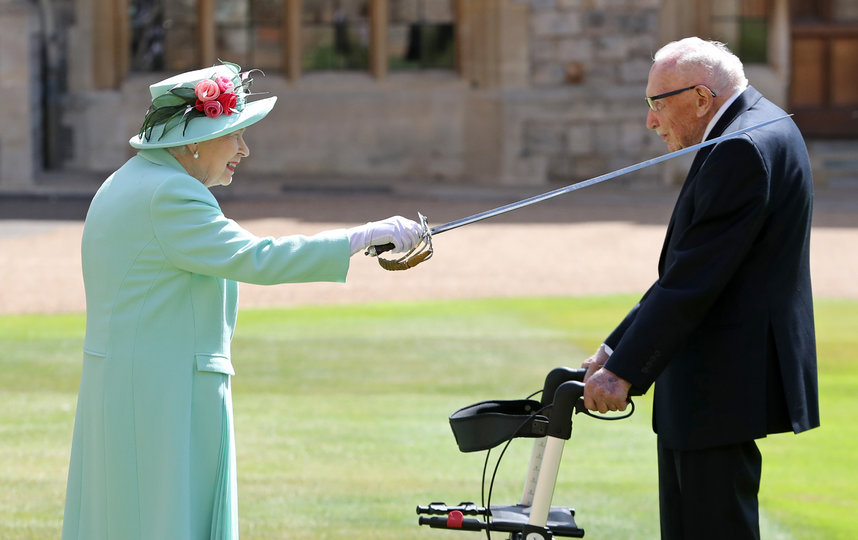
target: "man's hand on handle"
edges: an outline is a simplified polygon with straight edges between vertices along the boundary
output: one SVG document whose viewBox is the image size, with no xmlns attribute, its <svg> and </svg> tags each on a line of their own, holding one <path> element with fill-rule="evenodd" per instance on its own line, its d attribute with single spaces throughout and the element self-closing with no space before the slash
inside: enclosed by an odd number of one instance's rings
<svg viewBox="0 0 858 540">
<path fill-rule="evenodd" d="M 588 370 L 584 378 L 585 385 L 584 398 L 587 409 L 604 413 L 611 411 L 624 411 L 628 404 L 628 395 L 632 384 L 603 367 L 610 356 L 603 345 L 595 354 L 583 362 L 582 367 Z"/>
</svg>

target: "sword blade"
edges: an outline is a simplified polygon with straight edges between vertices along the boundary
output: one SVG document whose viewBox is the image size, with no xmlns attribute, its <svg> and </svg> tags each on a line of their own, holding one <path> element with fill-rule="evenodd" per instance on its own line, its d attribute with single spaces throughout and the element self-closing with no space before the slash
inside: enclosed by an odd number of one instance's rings
<svg viewBox="0 0 858 540">
<path fill-rule="evenodd" d="M 786 115 L 753 125 L 694 145 L 611 172 L 535 196 L 443 224 L 430 228 L 430 233 L 434 235 L 516 210 L 603 182 L 637 171 L 642 169 L 698 150 L 787 118 L 793 115 Z"/>
</svg>

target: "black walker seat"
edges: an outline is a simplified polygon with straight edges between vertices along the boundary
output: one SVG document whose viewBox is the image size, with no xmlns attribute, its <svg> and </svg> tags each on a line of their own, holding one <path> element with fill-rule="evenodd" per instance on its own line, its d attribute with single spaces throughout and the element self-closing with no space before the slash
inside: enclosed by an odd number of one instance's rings
<svg viewBox="0 0 858 540">
<path fill-rule="evenodd" d="M 582 369 L 556 368 L 546 377 L 541 400 L 482 401 L 460 409 L 450 416 L 449 421 L 460 452 L 471 452 L 490 449 L 514 438 L 534 438 L 535 442 L 521 503 L 514 505 L 493 505 L 488 509 L 469 502 L 450 507 L 444 503 L 432 503 L 427 506 L 417 506 L 418 524 L 436 528 L 475 531 L 496 531 L 510 534 L 509 540 L 548 540 L 555 537 L 582 538 L 585 532 L 575 524 L 575 510 L 570 508 L 550 506 L 556 480 L 563 443 L 571 437 L 573 413 L 583 411 L 583 378 L 586 371 Z M 464 516 L 483 516 L 481 520 Z"/>
<path fill-rule="evenodd" d="M 542 437 L 547 435 L 549 421 L 547 417 L 537 413 L 542 407 L 540 402 L 532 400 L 517 400 L 513 401 L 484 401 L 462 408 L 451 415 L 449 419 L 458 447 L 463 453 L 490 449 L 515 437 Z"/>
</svg>

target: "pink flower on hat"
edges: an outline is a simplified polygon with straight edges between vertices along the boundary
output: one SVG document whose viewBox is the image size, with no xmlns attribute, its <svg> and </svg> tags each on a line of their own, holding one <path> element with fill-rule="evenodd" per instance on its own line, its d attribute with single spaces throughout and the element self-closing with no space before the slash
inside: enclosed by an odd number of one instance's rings
<svg viewBox="0 0 858 540">
<path fill-rule="evenodd" d="M 237 97 L 235 93 L 231 92 L 225 92 L 220 95 L 216 100 L 223 106 L 223 113 L 228 116 L 233 113 L 237 104 Z"/>
<path fill-rule="evenodd" d="M 222 115 L 229 116 L 244 111 L 249 89 L 253 81 L 250 75 L 254 70 L 241 73 L 239 65 L 221 61 L 225 68 L 213 73 L 209 70 L 207 79 L 197 79 L 200 69 L 183 75 L 170 78 L 150 87 L 153 99 L 137 137 L 142 142 L 136 143 L 132 139 L 132 146 L 141 148 L 148 144 L 152 144 L 153 132 L 157 127 L 164 126 L 157 140 L 159 141 L 169 134 L 175 139 L 176 130 L 181 128 L 181 138 L 193 137 L 188 132 L 189 123 L 196 118 L 202 117 L 216 119 Z M 210 129 L 217 133 L 230 128 L 231 124 L 227 125 L 215 123 Z M 226 76 L 230 72 L 236 73 L 233 77 Z M 171 85 L 165 92 L 166 82 Z M 259 118 L 250 118 L 251 123 Z"/>
<path fill-rule="evenodd" d="M 226 93 L 233 92 L 234 88 L 234 84 L 231 79 L 225 76 L 219 76 L 215 78 L 215 80 L 221 93 L 221 94 Z"/>
<path fill-rule="evenodd" d="M 200 101 L 206 102 L 217 99 L 221 92 L 218 83 L 210 79 L 203 79 L 196 83 L 194 90 L 197 97 Z"/>
<path fill-rule="evenodd" d="M 216 100 L 205 101 L 203 105 L 203 111 L 207 117 L 211 118 L 215 118 L 221 115 L 224 111 L 223 107 L 220 102 Z"/>
</svg>

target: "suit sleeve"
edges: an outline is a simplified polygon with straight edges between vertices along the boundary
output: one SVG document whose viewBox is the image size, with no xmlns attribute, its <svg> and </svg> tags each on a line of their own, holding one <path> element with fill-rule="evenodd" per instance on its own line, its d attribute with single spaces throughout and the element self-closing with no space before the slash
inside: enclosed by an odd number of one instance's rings
<svg viewBox="0 0 858 540">
<path fill-rule="evenodd" d="M 665 266 L 658 280 L 607 341 L 615 350 L 605 366 L 643 392 L 648 388 L 701 322 L 753 247 L 754 241 L 765 220 L 769 195 L 769 175 L 759 151 L 750 139 L 742 137 L 725 141 L 714 148 L 695 178 L 687 180 L 694 182 L 691 200 L 682 204 L 693 204 L 690 220 L 686 226 L 673 231 L 666 249 Z"/>
<path fill-rule="evenodd" d="M 258 237 L 224 216 L 215 198 L 202 184 L 184 175 L 174 175 L 164 181 L 153 195 L 150 212 L 156 238 L 169 261 L 185 271 L 243 282 L 266 285 L 280 283 L 316 282 L 321 281 L 344 282 L 349 268 L 350 251 L 348 238 L 344 230 L 334 230 L 312 236 Z"/>
</svg>

